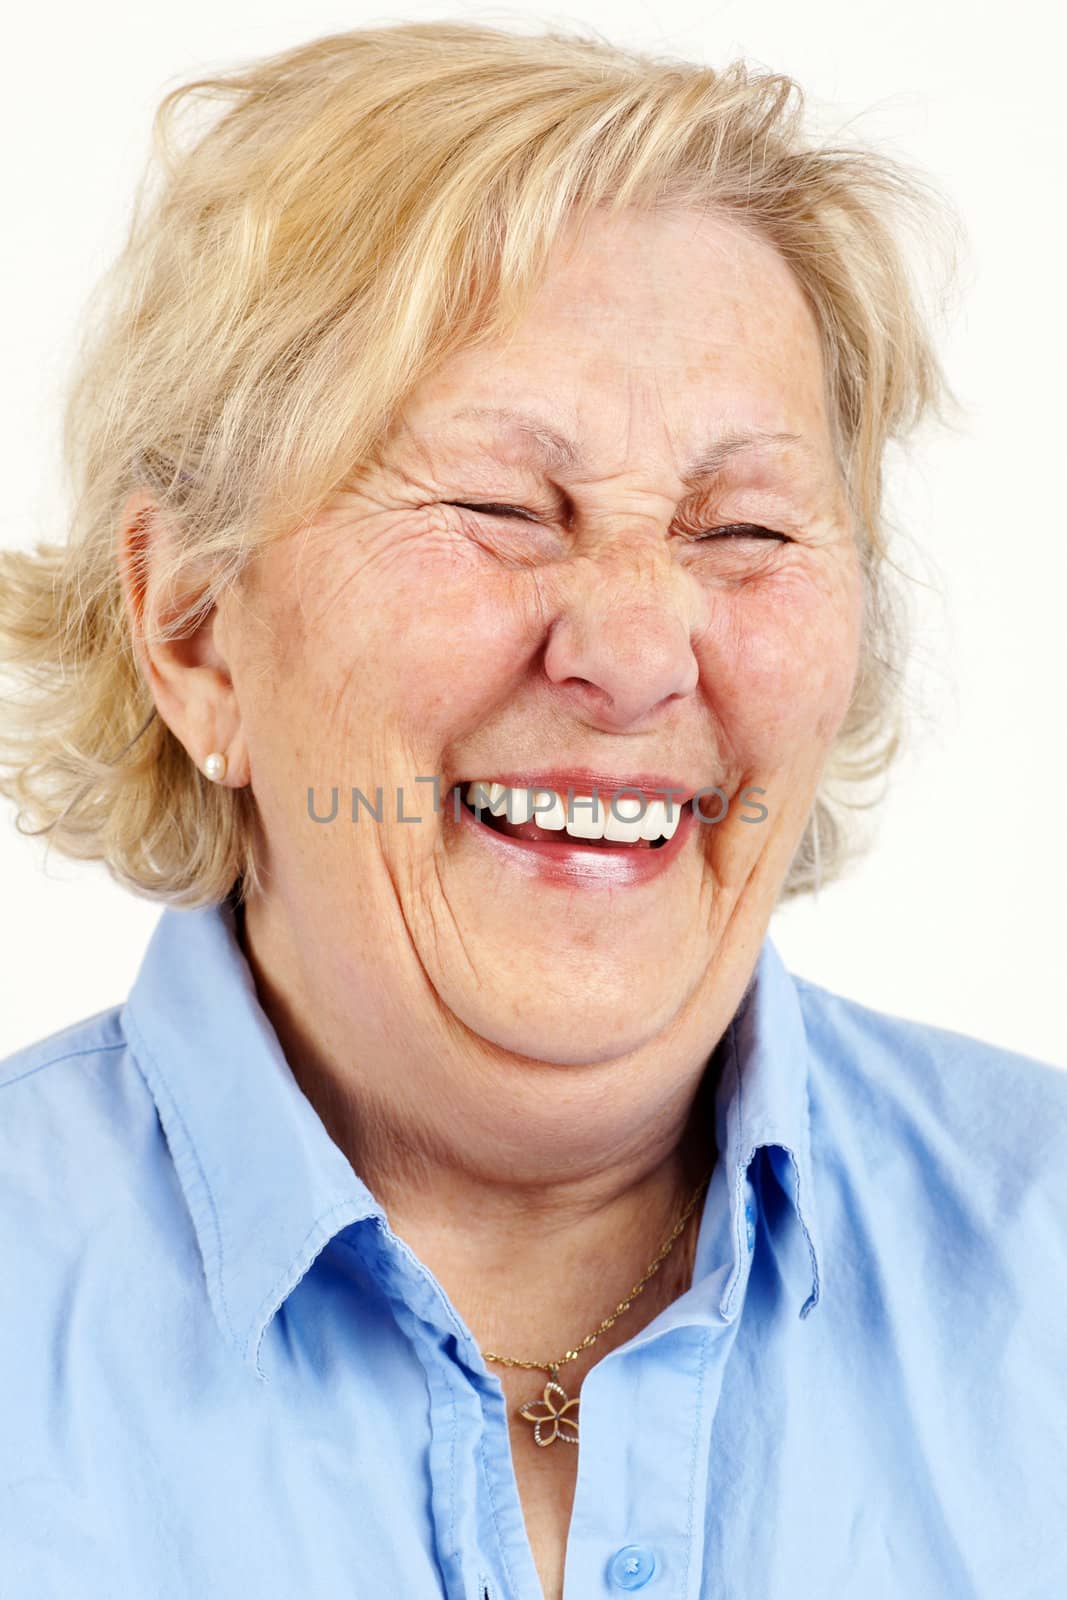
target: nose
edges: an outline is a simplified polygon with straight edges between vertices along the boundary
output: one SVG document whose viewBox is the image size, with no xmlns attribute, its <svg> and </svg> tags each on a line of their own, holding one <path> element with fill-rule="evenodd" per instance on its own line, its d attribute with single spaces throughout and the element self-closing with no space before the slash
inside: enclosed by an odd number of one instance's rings
<svg viewBox="0 0 1067 1600">
<path fill-rule="evenodd" d="M 641 534 L 574 558 L 558 595 L 544 655 L 544 668 L 549 680 L 578 701 L 585 718 L 608 731 L 628 730 L 673 700 L 691 693 L 699 680 L 699 664 L 694 648 L 707 625 L 707 596 L 699 582 L 668 552 L 662 539 Z"/>
</svg>

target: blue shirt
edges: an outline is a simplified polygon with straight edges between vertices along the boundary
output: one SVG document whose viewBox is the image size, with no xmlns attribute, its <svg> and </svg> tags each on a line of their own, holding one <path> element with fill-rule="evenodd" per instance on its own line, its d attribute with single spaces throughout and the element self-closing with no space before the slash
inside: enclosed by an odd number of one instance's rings
<svg viewBox="0 0 1067 1600">
<path fill-rule="evenodd" d="M 440 1284 L 399 1237 L 299 1088 L 259 1002 L 229 904 L 163 911 L 129 1000 L 11 1056 L 0 1066 L 0 1385 L 0 1596 L 13 1600 L 534 1600 L 541 1594 L 517 1495 L 502 1388 Z M 888 1016 L 788 974 L 768 936 L 739 1012 L 709 1058 L 719 1071 L 713 1132 L 720 1155 L 703 1207 L 692 1287 L 584 1377 L 577 1481 L 566 1563 L 566 1600 L 610 1600 L 632 1590 L 663 1600 L 1063 1600 L 1067 1576 L 1067 1072 L 957 1033 Z"/>
</svg>

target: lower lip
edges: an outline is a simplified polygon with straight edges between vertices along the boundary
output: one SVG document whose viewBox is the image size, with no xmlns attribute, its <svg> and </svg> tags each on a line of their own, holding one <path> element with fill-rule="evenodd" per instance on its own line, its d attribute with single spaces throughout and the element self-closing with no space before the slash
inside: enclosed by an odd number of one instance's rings
<svg viewBox="0 0 1067 1600">
<path fill-rule="evenodd" d="M 464 803 L 458 802 L 459 823 L 489 850 L 496 852 L 499 860 L 544 882 L 554 882 L 569 886 L 621 886 L 644 883 L 662 875 L 679 855 L 696 824 L 691 805 L 685 804 L 676 832 L 665 844 L 655 849 L 630 847 L 611 848 L 602 846 L 582 847 L 566 838 L 526 841 L 504 834 L 479 821 Z"/>
</svg>

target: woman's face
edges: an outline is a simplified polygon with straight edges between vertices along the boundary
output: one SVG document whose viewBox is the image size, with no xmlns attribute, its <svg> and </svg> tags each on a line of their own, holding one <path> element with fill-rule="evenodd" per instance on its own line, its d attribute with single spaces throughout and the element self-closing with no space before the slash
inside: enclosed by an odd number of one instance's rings
<svg viewBox="0 0 1067 1600">
<path fill-rule="evenodd" d="M 293 948 L 334 994 L 386 992 L 416 1027 L 434 1017 L 454 1036 L 557 1064 L 602 1061 L 640 1048 L 707 1003 L 723 973 L 750 971 L 855 682 L 862 610 L 858 557 L 833 452 L 816 325 L 796 282 L 775 250 L 727 221 L 681 212 L 611 221 L 599 213 L 573 255 L 561 246 L 538 298 L 510 342 L 453 358 L 419 389 L 375 462 L 314 523 L 260 557 L 241 596 L 224 602 L 214 633 L 231 670 L 241 752 L 262 820 L 269 901 L 293 933 Z M 669 847 L 580 845 L 558 830 L 523 840 L 455 808 L 451 790 L 477 780 L 609 796 L 616 787 L 720 789 L 702 802 L 708 823 L 687 815 Z M 352 821 L 352 788 L 384 801 L 380 823 L 361 805 Z M 545 438 L 549 430 L 571 442 L 571 458 Z"/>
</svg>

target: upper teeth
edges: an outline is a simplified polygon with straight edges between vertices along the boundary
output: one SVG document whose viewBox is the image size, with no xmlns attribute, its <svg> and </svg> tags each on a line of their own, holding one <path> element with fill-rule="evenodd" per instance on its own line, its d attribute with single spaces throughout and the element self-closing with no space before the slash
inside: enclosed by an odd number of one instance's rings
<svg viewBox="0 0 1067 1600">
<path fill-rule="evenodd" d="M 539 827 L 583 839 L 607 839 L 627 843 L 673 837 L 681 818 L 680 806 L 672 799 L 647 799 L 620 794 L 614 800 L 597 797 L 573 795 L 568 816 L 568 800 L 557 792 L 541 788 L 510 788 L 498 782 L 475 780 L 466 789 L 466 800 L 473 806 L 480 804 L 495 816 L 507 815 L 509 821 L 516 824 L 534 820 Z"/>
</svg>

